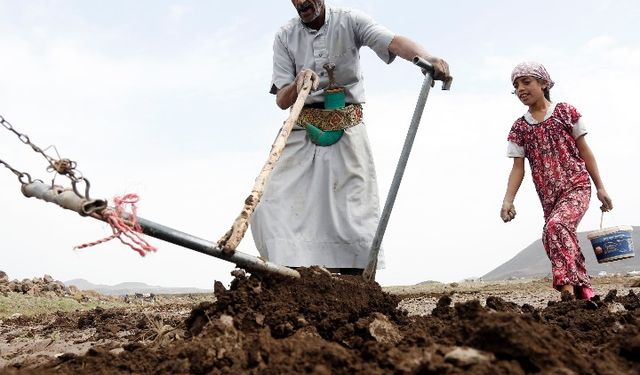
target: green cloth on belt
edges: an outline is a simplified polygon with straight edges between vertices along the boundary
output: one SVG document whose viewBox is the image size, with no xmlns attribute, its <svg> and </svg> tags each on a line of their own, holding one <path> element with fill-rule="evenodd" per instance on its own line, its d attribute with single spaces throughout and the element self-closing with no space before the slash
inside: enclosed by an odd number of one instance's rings
<svg viewBox="0 0 640 375">
<path fill-rule="evenodd" d="M 333 131 L 324 131 L 309 123 L 307 123 L 305 127 L 310 140 L 315 144 L 319 146 L 329 146 L 334 144 L 340 140 L 344 133 L 344 129 L 341 129 Z"/>
<path fill-rule="evenodd" d="M 331 131 L 324 131 L 310 123 L 307 123 L 305 127 L 311 142 L 319 146 L 329 146 L 334 144 L 340 140 L 344 133 L 344 129 L 340 129 Z M 325 109 L 341 109 L 345 107 L 345 93 L 343 87 L 339 90 L 325 91 L 324 96 L 324 103 Z"/>
</svg>

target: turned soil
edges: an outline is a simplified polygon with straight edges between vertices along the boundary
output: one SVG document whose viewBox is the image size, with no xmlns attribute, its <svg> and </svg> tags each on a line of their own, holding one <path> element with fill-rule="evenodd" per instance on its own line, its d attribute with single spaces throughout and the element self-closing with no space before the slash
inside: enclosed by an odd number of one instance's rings
<svg viewBox="0 0 640 375">
<path fill-rule="evenodd" d="M 190 296 L 156 301 L 134 301 L 121 307 L 97 307 L 85 311 L 57 312 L 32 316 L 17 315 L 0 321 L 0 372 L 35 374 L 305 374 L 640 374 L 640 299 L 636 293 L 638 281 L 625 277 L 593 280 L 599 295 L 590 301 L 562 300 L 545 280 L 487 284 L 483 283 L 437 284 L 382 289 L 378 284 L 350 276 L 338 276 L 313 268 L 303 270 L 299 280 L 283 279 L 275 276 L 237 274 L 229 289 L 216 282 L 215 295 Z"/>
</svg>

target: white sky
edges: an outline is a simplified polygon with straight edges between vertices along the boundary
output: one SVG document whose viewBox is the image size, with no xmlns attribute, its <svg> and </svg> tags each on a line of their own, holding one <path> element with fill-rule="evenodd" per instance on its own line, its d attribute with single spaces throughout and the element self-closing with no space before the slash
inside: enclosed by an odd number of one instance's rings
<svg viewBox="0 0 640 375">
<path fill-rule="evenodd" d="M 243 2 L 146 0 L 76 1 L 0 0 L 0 114 L 41 148 L 54 144 L 62 157 L 73 159 L 92 184 L 92 196 L 108 199 L 127 193 L 140 194 L 139 216 L 215 242 L 226 232 L 239 212 L 266 158 L 273 140 L 288 113 L 277 109 L 270 88 L 272 38 L 278 27 L 296 14 L 289 1 L 247 1 Z M 634 0 L 538 1 L 535 8 L 528 2 L 496 1 L 451 1 L 443 3 L 416 1 L 352 0 L 332 3 L 364 10 L 393 31 L 413 39 L 449 61 L 455 80 L 450 93 L 432 89 L 384 240 L 387 268 L 378 272 L 377 280 L 383 285 L 412 284 L 427 280 L 452 281 L 483 275 L 503 263 L 540 236 L 543 224 L 542 211 L 528 171 L 516 201 L 518 218 L 504 225 L 498 215 L 512 161 L 505 156 L 506 136 L 513 121 L 527 109 L 511 94 L 509 75 L 516 62 L 532 59 L 544 63 L 556 82 L 551 98 L 576 105 L 589 125 L 589 141 L 616 209 L 605 217 L 605 225 L 639 225 L 640 200 L 637 195 L 640 123 L 636 112 L 640 72 L 640 3 Z M 228 283 L 233 264 L 150 238 L 160 251 L 144 258 L 117 242 L 75 252 L 72 247 L 111 234 L 107 225 L 44 202 L 23 197 L 16 176 L 0 166 L 0 269 L 19 279 L 49 274 L 62 281 L 81 277 L 95 283 L 113 284 L 126 281 L 140 281 L 155 285 L 211 288 L 215 279 Z M 378 173 L 383 206 L 423 79 L 418 70 L 400 58 L 387 67 L 368 49 L 361 50 L 368 100 L 364 112 Z M 51 181 L 44 159 L 0 127 L 0 159 L 45 181 Z M 600 219 L 596 195 L 578 230 L 598 229 Z M 257 255 L 249 232 L 238 250 Z"/>
</svg>

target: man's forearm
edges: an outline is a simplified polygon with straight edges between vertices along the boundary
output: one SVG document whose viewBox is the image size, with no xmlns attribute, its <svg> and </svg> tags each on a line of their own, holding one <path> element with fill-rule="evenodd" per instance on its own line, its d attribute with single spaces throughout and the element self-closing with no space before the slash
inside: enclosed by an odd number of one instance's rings
<svg viewBox="0 0 640 375">
<path fill-rule="evenodd" d="M 276 104 L 282 109 L 287 109 L 291 107 L 295 102 L 297 98 L 297 90 L 295 82 L 286 86 L 281 89 L 279 89 L 276 95 Z"/>
<path fill-rule="evenodd" d="M 431 55 L 421 46 L 419 44 L 408 38 L 397 34 L 392 40 L 389 46 L 389 52 L 409 61 L 413 61 L 414 57 L 419 56 L 431 63 L 434 69 L 434 79 L 450 83 L 452 78 L 450 72 L 448 64 L 444 59 Z"/>
<path fill-rule="evenodd" d="M 396 35 L 391 42 L 389 46 L 389 51 L 394 54 L 406 60 L 411 61 L 416 56 L 426 57 L 430 56 L 424 48 L 412 40 L 406 37 L 400 35 Z"/>
</svg>

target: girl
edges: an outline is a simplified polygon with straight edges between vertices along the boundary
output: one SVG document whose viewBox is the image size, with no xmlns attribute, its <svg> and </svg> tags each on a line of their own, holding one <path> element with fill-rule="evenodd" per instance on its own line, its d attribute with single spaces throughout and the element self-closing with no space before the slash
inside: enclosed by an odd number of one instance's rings
<svg viewBox="0 0 640 375">
<path fill-rule="evenodd" d="M 601 211 L 608 211 L 613 208 L 612 202 L 603 185 L 594 156 L 585 139 L 586 130 L 579 112 L 571 104 L 551 102 L 549 91 L 554 84 L 544 66 L 535 62 L 524 62 L 515 67 L 511 76 L 514 92 L 522 103 L 528 107 L 528 112 L 515 121 L 508 136 L 508 156 L 514 160 L 500 214 L 505 223 L 515 219 L 516 212 L 513 202 L 524 176 L 524 158 L 528 158 L 534 184 L 543 208 L 545 223 L 542 236 L 543 245 L 552 265 L 553 286 L 561 292 L 567 292 L 580 299 L 590 299 L 594 294 L 585 266 L 585 259 L 580 249 L 576 232 L 578 224 L 588 208 L 591 194 L 590 176 L 597 190 L 597 197 L 602 204 Z"/>
</svg>

